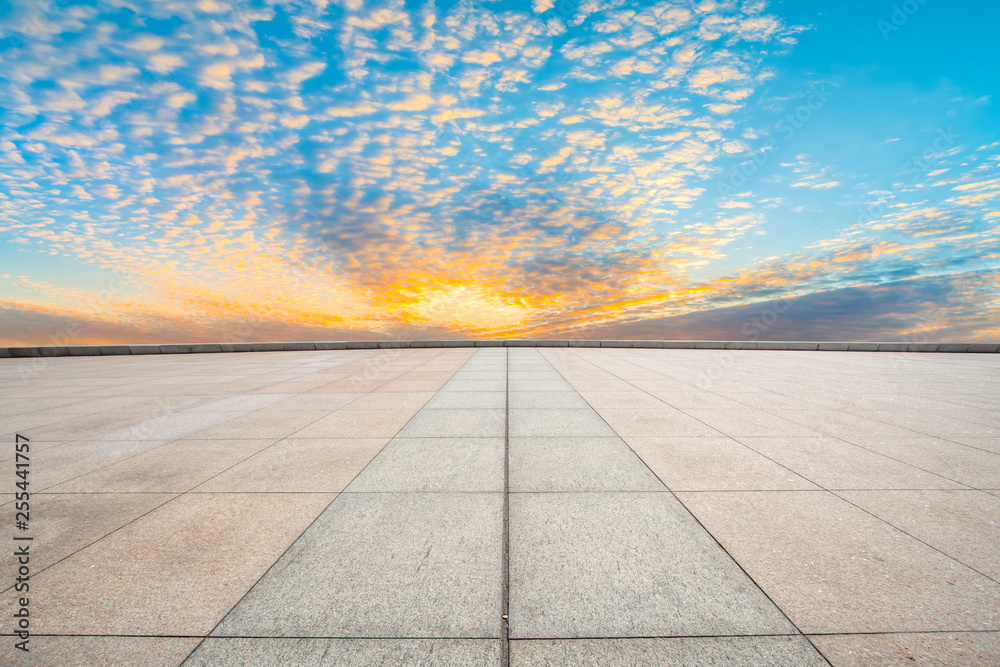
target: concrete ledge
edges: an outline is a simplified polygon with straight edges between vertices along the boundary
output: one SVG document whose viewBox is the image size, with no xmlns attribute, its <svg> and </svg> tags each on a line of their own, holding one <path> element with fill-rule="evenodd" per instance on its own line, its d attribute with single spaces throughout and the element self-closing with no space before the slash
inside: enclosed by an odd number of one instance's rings
<svg viewBox="0 0 1000 667">
<path fill-rule="evenodd" d="M 124 345 L 110 345 L 106 346 L 99 346 L 100 354 L 103 355 L 115 355 L 132 354 L 130 346 Z"/>
<path fill-rule="evenodd" d="M 336 350 L 357 349 L 452 348 L 467 347 L 542 347 L 684 349 L 771 350 L 948 353 L 1000 353 L 1000 343 L 917 343 L 895 342 L 812 342 L 790 341 L 715 341 L 623 340 L 608 341 L 575 339 L 563 340 L 513 340 L 479 340 L 355 341 L 324 341 L 139 345 L 16 346 L 0 348 L 0 358 L 23 358 L 81 356 L 97 356 L 237 352 Z"/>
</svg>

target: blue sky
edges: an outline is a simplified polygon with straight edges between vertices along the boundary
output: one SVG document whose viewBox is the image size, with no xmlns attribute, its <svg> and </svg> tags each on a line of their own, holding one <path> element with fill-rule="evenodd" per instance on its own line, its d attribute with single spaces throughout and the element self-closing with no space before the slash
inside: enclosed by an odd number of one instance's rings
<svg viewBox="0 0 1000 667">
<path fill-rule="evenodd" d="M 1000 9 L 982 2 L 610 2 L 531 0 L 524 2 L 325 2 L 67 2 L 0 2 L 0 161 L 1 338 L 10 343 L 42 343 L 65 334 L 77 342 L 419 337 L 573 337 L 995 340 L 999 334 L 1000 146 L 996 100 L 998 49 L 991 34 Z M 743 326 L 776 302 L 795 305 L 764 332 Z"/>
</svg>

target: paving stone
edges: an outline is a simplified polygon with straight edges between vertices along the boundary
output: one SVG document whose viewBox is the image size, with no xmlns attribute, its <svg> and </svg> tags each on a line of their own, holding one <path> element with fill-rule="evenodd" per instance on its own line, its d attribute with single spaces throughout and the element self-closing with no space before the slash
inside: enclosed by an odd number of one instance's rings
<svg viewBox="0 0 1000 667">
<path fill-rule="evenodd" d="M 500 641 L 485 639 L 341 639 L 297 638 L 280 639 L 268 638 L 213 638 L 205 640 L 185 663 L 186 667 L 213 667 L 217 665 L 327 665 L 367 667 L 371 665 L 394 665 L 476 667 L 494 667 L 500 663 Z"/>
<path fill-rule="evenodd" d="M 510 646 L 511 664 L 526 667 L 561 667 L 568 665 L 647 666 L 680 665 L 695 667 L 709 667 L 719 665 L 755 667 L 759 665 L 788 665 L 821 667 L 828 664 L 805 637 L 799 636 L 781 636 L 777 637 L 759 637 L 665 638 L 526 640 L 512 641 Z"/>
<path fill-rule="evenodd" d="M 349 493 L 340 495 L 215 630 L 215 636 L 297 637 L 308 636 L 343 637 L 499 637 L 500 625 L 502 495 L 473 493 Z"/>
<path fill-rule="evenodd" d="M 893 632 L 991 630 L 1000 627 L 1000 585 L 828 492 L 779 492 L 677 493 L 678 497 L 804 633 Z"/>
<path fill-rule="evenodd" d="M 984 665 L 1000 665 L 1000 633 L 994 632 L 977 633 L 948 633 L 829 635 L 812 636 L 811 640 L 834 667 L 866 667 L 870 665 L 931 665 L 935 666 Z"/>
<path fill-rule="evenodd" d="M 510 454 L 510 492 L 611 491 L 666 491 L 662 484 L 619 437 L 537 437 L 531 438 L 511 437 L 509 442 Z"/>
<path fill-rule="evenodd" d="M 669 493 L 517 493 L 510 496 L 510 635 L 517 638 L 677 636 L 789 633 L 795 630 L 782 614 Z"/>
<path fill-rule="evenodd" d="M 347 492 L 436 492 L 441 491 L 464 492 L 503 492 L 504 446 L 503 438 L 419 438 L 397 437 L 375 458 L 347 488 Z"/>
</svg>

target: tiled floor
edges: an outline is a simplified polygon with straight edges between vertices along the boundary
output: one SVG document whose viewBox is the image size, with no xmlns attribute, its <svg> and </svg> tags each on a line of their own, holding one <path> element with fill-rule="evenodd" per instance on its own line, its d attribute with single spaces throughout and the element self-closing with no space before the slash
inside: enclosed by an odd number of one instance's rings
<svg viewBox="0 0 1000 667">
<path fill-rule="evenodd" d="M 0 664 L 63 665 L 393 664 L 418 665 L 975 665 L 1000 664 L 1000 358 L 994 355 L 629 349 L 446 348 L 67 358 L 0 361 L 0 429 L 6 442 L 0 490 L 9 537 L 31 535 L 31 654 L 16 652 L 8 622 Z M 31 522 L 27 533 L 14 530 L 14 433 L 31 438 Z M 15 607 L 14 560 L 7 554 L 0 606 L 8 620 Z"/>
</svg>

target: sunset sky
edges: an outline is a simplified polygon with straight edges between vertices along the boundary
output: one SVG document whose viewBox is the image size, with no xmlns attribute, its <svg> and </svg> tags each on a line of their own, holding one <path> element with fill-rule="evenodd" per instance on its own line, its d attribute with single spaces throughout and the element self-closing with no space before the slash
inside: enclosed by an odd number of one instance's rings
<svg viewBox="0 0 1000 667">
<path fill-rule="evenodd" d="M 627 2 L 612 0 L 346 0 L 336 1 L 108 0 L 100 2 L 21 0 L 0 4 L 0 344 L 453 338 L 602 338 L 982 341 L 1000 339 L 1000 41 L 1000 4 L 990 2 L 836 0 Z"/>
</svg>

